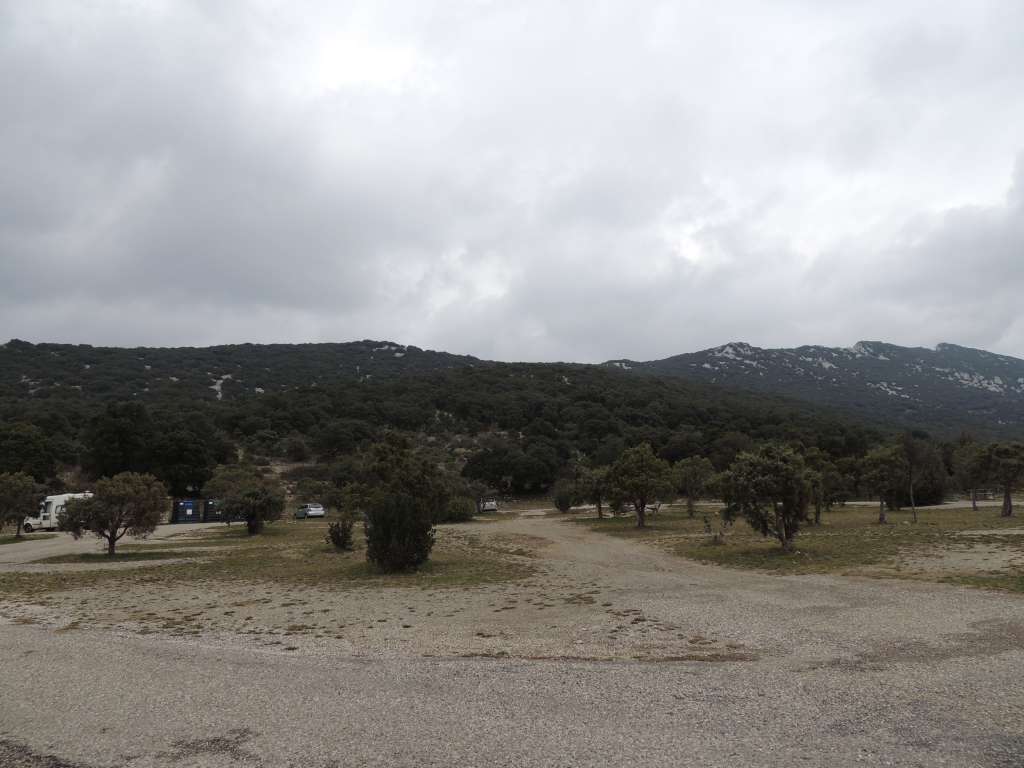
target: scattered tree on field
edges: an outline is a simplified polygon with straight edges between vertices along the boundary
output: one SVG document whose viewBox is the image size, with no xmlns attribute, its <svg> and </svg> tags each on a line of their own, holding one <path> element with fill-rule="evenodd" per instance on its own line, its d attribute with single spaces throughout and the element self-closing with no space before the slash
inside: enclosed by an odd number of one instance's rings
<svg viewBox="0 0 1024 768">
<path fill-rule="evenodd" d="M 776 444 L 768 444 L 754 451 L 741 453 L 726 473 L 723 481 L 726 491 L 726 514 L 731 518 L 744 517 L 753 528 L 766 536 L 771 535 L 778 539 L 784 551 L 791 551 L 801 523 L 807 520 L 809 493 L 806 467 L 802 458 L 790 448 Z"/>
<path fill-rule="evenodd" d="M 565 513 L 569 512 L 572 507 L 575 500 L 574 495 L 574 483 L 567 479 L 556 481 L 552 500 L 554 505 L 560 512 Z"/>
<path fill-rule="evenodd" d="M 637 528 L 646 527 L 646 505 L 661 495 L 672 493 L 672 474 L 669 464 L 655 455 L 648 442 L 625 450 L 622 455 L 610 468 L 608 477 L 615 490 L 616 495 L 633 503 L 637 517 Z"/>
<path fill-rule="evenodd" d="M 165 517 L 169 507 L 165 488 L 153 475 L 125 472 L 110 478 L 103 478 L 96 482 L 94 494 L 90 498 L 69 499 L 59 517 L 60 530 L 69 531 L 76 539 L 88 532 L 107 541 L 107 556 L 114 556 L 117 542 L 126 535 L 141 538 L 148 536 Z"/>
<path fill-rule="evenodd" d="M 929 453 L 933 451 L 929 443 L 920 436 L 910 431 L 905 431 L 900 437 L 897 445 L 903 459 L 904 464 L 906 485 L 909 496 L 913 522 L 918 522 L 918 518 L 915 497 L 915 486 L 918 479 L 924 470 L 927 462 L 930 458 Z"/>
<path fill-rule="evenodd" d="M 365 525 L 367 548 L 367 559 L 386 572 L 416 570 L 427 561 L 435 540 L 433 517 L 427 505 L 422 504 L 417 497 L 400 490 L 382 490 L 369 496 L 365 504 Z"/>
<path fill-rule="evenodd" d="M 609 495 L 608 467 L 589 467 L 581 478 L 582 500 L 595 505 L 598 518 L 603 518 L 603 506 Z"/>
<path fill-rule="evenodd" d="M 356 479 L 346 487 L 346 508 L 363 511 L 368 560 L 384 571 L 416 570 L 428 559 L 435 540 L 434 522 L 443 516 L 452 499 L 451 486 L 435 465 L 413 454 L 405 442 L 396 440 L 375 444 L 362 459 L 355 473 Z"/>
<path fill-rule="evenodd" d="M 1014 487 L 1024 474 L 1024 444 L 1018 443 L 998 443 L 991 446 L 988 451 L 987 462 L 992 479 L 1002 488 L 1003 496 L 1001 516 L 1006 517 L 1012 516 L 1013 512 L 1012 492 Z"/>
<path fill-rule="evenodd" d="M 24 472 L 0 473 L 0 530 L 8 523 L 14 523 L 16 539 L 22 536 L 22 521 L 37 509 L 45 494 L 43 487 L 37 483 L 32 476 Z"/>
<path fill-rule="evenodd" d="M 808 468 L 808 479 L 814 511 L 813 524 L 818 527 L 821 523 L 822 510 L 831 510 L 832 505 L 842 497 L 846 479 L 823 451 L 815 447 L 805 451 L 804 460 Z"/>
<path fill-rule="evenodd" d="M 220 466 L 206 485 L 206 491 L 209 497 L 219 499 L 226 520 L 239 519 L 244 521 L 249 535 L 256 535 L 262 531 L 266 523 L 279 520 L 283 513 L 285 504 L 283 490 L 279 481 L 275 478 L 262 475 L 256 468 L 249 466 Z"/>
<path fill-rule="evenodd" d="M 878 524 L 887 524 L 886 506 L 897 492 L 902 488 L 903 479 L 906 473 L 905 461 L 901 452 L 895 446 L 885 445 L 874 449 L 868 453 L 862 462 L 862 476 L 865 482 L 879 497 L 879 513 Z"/>
<path fill-rule="evenodd" d="M 977 490 L 991 475 L 989 464 L 990 453 L 982 446 L 970 439 L 963 439 L 954 449 L 952 461 L 955 479 L 960 489 L 970 494 L 972 509 L 977 511 Z"/>
<path fill-rule="evenodd" d="M 714 473 L 714 468 L 710 460 L 702 456 L 691 456 L 678 461 L 675 467 L 678 490 L 686 496 L 688 516 L 692 518 L 695 514 L 695 504 L 703 497 L 709 481 Z"/>
</svg>

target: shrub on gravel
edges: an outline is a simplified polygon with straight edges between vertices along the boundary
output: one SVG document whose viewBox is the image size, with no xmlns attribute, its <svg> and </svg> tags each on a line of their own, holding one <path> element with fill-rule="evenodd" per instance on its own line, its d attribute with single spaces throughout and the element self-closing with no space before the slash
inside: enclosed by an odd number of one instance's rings
<svg viewBox="0 0 1024 768">
<path fill-rule="evenodd" d="M 351 515 L 347 513 L 342 513 L 340 520 L 330 522 L 328 526 L 328 532 L 326 538 L 328 543 L 332 544 L 337 549 L 343 551 L 350 551 L 353 547 L 353 525 L 354 521 Z"/>
<path fill-rule="evenodd" d="M 553 501 L 555 508 L 564 513 L 571 509 L 574 499 L 573 488 L 571 483 L 559 481 L 556 485 L 554 490 Z"/>
<path fill-rule="evenodd" d="M 433 515 L 431 508 L 415 497 L 403 492 L 386 492 L 375 494 L 367 505 L 365 525 L 367 545 L 367 559 L 386 572 L 415 570 L 427 560 L 434 543 Z"/>
</svg>

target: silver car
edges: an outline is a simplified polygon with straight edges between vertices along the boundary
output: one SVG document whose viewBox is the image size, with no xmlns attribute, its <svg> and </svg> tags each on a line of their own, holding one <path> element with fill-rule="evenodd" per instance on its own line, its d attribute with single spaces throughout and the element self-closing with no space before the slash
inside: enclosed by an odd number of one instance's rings
<svg viewBox="0 0 1024 768">
<path fill-rule="evenodd" d="M 300 506 L 295 513 L 295 519 L 318 518 L 323 518 L 327 515 L 324 507 L 318 503 L 307 503 Z"/>
</svg>

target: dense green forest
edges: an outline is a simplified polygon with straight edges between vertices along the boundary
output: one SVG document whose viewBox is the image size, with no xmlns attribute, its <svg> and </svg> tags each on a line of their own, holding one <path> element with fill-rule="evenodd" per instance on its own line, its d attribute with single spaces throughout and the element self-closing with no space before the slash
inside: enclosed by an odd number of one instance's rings
<svg viewBox="0 0 1024 768">
<path fill-rule="evenodd" d="M 597 464 L 610 463 L 628 446 L 648 441 L 665 459 L 674 460 L 699 453 L 708 456 L 717 467 L 724 467 L 738 451 L 765 440 L 780 440 L 815 447 L 836 458 L 861 454 L 880 439 L 880 430 L 773 396 L 742 393 L 676 379 L 637 378 L 618 371 L 583 365 L 529 364 L 488 364 L 366 377 L 339 377 L 332 383 L 300 383 L 277 391 L 237 392 L 219 399 L 206 388 L 166 388 L 128 395 L 123 382 L 105 387 L 49 387 L 44 391 L 6 390 L 0 398 L 0 411 L 9 452 L 31 455 L 34 475 L 53 475 L 58 465 L 80 465 L 93 477 L 126 468 L 153 470 L 174 484 L 190 463 L 200 466 L 232 460 L 240 455 L 250 459 L 333 460 L 350 453 L 389 430 L 408 434 L 421 446 L 433 448 L 480 478 L 513 493 L 546 492 L 572 457 L 584 454 Z"/>
<path fill-rule="evenodd" d="M 265 466 L 275 461 L 304 465 L 290 477 L 345 486 L 368 447 L 396 438 L 461 482 L 506 495 L 551 493 L 559 482 L 580 477 L 581 468 L 608 467 L 632 447 L 648 444 L 656 456 L 672 464 L 700 456 L 715 473 L 728 469 L 738 454 L 771 443 L 794 448 L 827 482 L 831 496 L 882 495 L 898 505 L 909 496 L 906 458 L 916 454 L 913 487 L 919 503 L 939 501 L 950 487 L 975 488 L 988 481 L 986 473 L 965 470 L 974 460 L 965 440 L 938 442 L 919 430 L 909 432 L 855 419 L 848 414 L 766 393 L 741 391 L 675 377 L 637 376 L 618 368 L 586 365 L 491 363 L 373 341 L 339 345 L 251 345 L 191 350 L 120 350 L 10 342 L 0 350 L 0 472 L 26 472 L 52 488 L 78 488 L 123 471 L 153 472 L 174 495 L 200 494 L 218 466 L 241 462 Z"/>
</svg>

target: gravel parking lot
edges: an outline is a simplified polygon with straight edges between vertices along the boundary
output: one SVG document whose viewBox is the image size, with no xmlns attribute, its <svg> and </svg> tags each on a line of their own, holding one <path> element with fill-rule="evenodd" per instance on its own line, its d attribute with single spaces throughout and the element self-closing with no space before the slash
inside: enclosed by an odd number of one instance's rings
<svg viewBox="0 0 1024 768">
<path fill-rule="evenodd" d="M 564 765 L 853 766 L 1022 766 L 1024 757 L 1024 599 L 1016 595 L 916 582 L 819 576 L 772 577 L 686 562 L 635 541 L 608 537 L 555 519 L 534 517 L 479 526 L 480 536 L 528 541 L 538 570 L 526 582 L 442 591 L 396 590 L 403 608 L 446 597 L 452 613 L 406 620 L 389 590 L 319 597 L 364 613 L 387 606 L 388 620 L 339 638 L 302 634 L 272 646 L 216 627 L 197 636 L 140 635 L 108 621 L 109 628 L 75 627 L 10 609 L 0 627 L 0 763 L 5 765 L 158 766 Z M 514 609 L 502 609 L 513 593 Z"/>
</svg>

